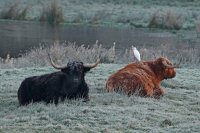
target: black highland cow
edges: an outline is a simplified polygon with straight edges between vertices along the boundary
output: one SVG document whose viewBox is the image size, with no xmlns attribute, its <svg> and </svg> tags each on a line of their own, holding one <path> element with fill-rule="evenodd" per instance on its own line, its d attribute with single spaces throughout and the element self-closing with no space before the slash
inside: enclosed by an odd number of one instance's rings
<svg viewBox="0 0 200 133">
<path fill-rule="evenodd" d="M 88 97 L 89 89 L 84 78 L 86 72 L 87 72 L 92 68 L 96 67 L 98 65 L 99 61 L 99 59 L 96 63 L 92 65 L 85 65 L 84 66 L 82 62 L 69 62 L 66 66 L 62 67 L 55 64 L 54 63 L 49 54 L 50 61 L 52 66 L 56 69 L 62 70 L 61 71 L 43 75 L 30 77 L 25 79 L 21 84 L 18 91 L 18 96 L 19 104 L 22 105 L 26 105 L 32 102 L 37 102 L 44 101 L 47 103 L 53 103 L 58 104 L 59 98 L 63 101 L 67 98 L 69 99 L 84 98 L 85 100 L 89 100 L 89 95 Z"/>
</svg>

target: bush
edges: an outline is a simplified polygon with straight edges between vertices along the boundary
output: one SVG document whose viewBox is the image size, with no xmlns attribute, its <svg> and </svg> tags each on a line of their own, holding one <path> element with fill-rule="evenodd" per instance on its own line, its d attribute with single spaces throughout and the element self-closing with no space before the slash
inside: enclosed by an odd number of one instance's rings
<svg viewBox="0 0 200 133">
<path fill-rule="evenodd" d="M 28 7 L 25 7 L 24 9 L 20 7 L 19 8 L 19 3 L 14 3 L 16 4 L 12 5 L 8 8 L 3 9 L 3 11 L 1 11 L 0 15 L 1 19 L 5 19 L 20 20 L 25 20 L 26 18 L 27 13 L 28 9 Z"/>
<path fill-rule="evenodd" d="M 59 64 L 66 64 L 68 61 L 73 60 L 77 60 L 81 61 L 85 63 L 90 63 L 94 62 L 99 58 L 101 58 L 101 62 L 107 63 L 111 63 L 115 61 L 115 45 L 109 49 L 107 49 L 103 48 L 101 44 L 98 44 L 98 40 L 93 46 L 86 46 L 84 45 L 78 46 L 73 43 L 64 44 L 60 44 L 57 42 L 50 46 L 49 47 L 41 46 L 30 51 L 22 55 L 18 58 L 12 58 L 8 55 L 6 59 L 4 59 L 0 58 L 0 68 L 11 68 L 15 67 L 18 68 L 23 67 L 42 66 L 49 66 L 49 62 L 48 53 L 50 53 L 53 59 Z"/>
<path fill-rule="evenodd" d="M 46 21 L 50 24 L 53 25 L 58 24 L 64 22 L 64 17 L 62 9 L 58 4 L 59 3 L 55 0 L 53 0 L 51 4 L 47 7 L 45 7 L 47 8 L 43 7 L 43 10 L 40 17 L 40 21 Z"/>
<path fill-rule="evenodd" d="M 126 64 L 131 62 L 135 62 L 136 60 L 134 57 L 133 52 L 131 48 L 126 49 L 125 51 L 117 52 L 116 51 L 115 46 L 115 42 L 112 47 L 107 49 L 105 48 L 100 44 L 99 45 L 97 40 L 94 45 L 90 46 L 86 46 L 84 45 L 78 46 L 73 43 L 64 44 L 60 44 L 56 42 L 48 47 L 43 46 L 33 49 L 17 58 L 11 58 L 9 54 L 8 54 L 6 59 L 4 59 L 0 58 L 0 68 L 19 68 L 23 67 L 44 66 L 49 66 L 49 59 L 46 53 L 50 53 L 54 61 L 58 63 L 59 64 L 66 64 L 68 61 L 75 60 L 81 61 L 85 63 L 92 63 L 96 61 L 99 57 L 101 59 L 101 63 L 121 63 Z M 182 65 L 187 65 L 188 63 L 191 67 L 191 64 L 198 65 L 200 62 L 200 53 L 199 49 L 189 48 L 176 49 L 172 48 L 173 47 L 168 44 L 163 45 L 165 44 L 155 47 L 150 47 L 147 49 L 142 47 L 138 47 L 139 52 L 140 51 L 142 61 L 143 60 L 151 60 L 156 58 L 160 56 L 162 56 L 166 57 L 170 59 L 174 62 L 176 62 L 182 59 Z"/>
<path fill-rule="evenodd" d="M 176 15 L 170 11 L 165 12 L 167 13 L 162 14 L 158 12 L 154 13 L 148 25 L 149 28 L 156 28 L 169 29 L 173 29 L 178 30 L 182 28 L 181 16 L 180 15 Z"/>
<path fill-rule="evenodd" d="M 200 21 L 197 21 L 195 25 L 196 32 L 197 36 L 197 38 L 200 38 Z"/>
</svg>

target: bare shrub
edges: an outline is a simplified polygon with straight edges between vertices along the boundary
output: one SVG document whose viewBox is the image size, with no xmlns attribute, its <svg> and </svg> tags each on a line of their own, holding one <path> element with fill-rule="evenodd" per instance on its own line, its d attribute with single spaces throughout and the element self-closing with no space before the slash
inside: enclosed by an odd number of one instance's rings
<svg viewBox="0 0 200 133">
<path fill-rule="evenodd" d="M 1 11 L 0 16 L 2 19 L 6 19 L 19 20 L 25 20 L 26 18 L 26 17 L 29 7 L 24 7 L 26 8 L 19 7 L 19 2 L 16 2 L 16 3 L 7 8 L 3 9 L 3 11 Z"/>
<path fill-rule="evenodd" d="M 157 28 L 170 29 L 174 29 L 178 30 L 182 28 L 181 16 L 173 13 L 172 11 L 168 11 L 166 12 L 163 14 L 162 14 L 159 12 L 154 13 L 148 25 L 149 28 Z"/>
<path fill-rule="evenodd" d="M 196 33 L 198 38 L 200 38 L 200 21 L 197 21 L 195 25 Z"/>
<path fill-rule="evenodd" d="M 53 0 L 51 4 L 46 7 L 43 7 L 43 10 L 40 17 L 40 21 L 47 21 L 48 23 L 53 25 L 58 24 L 64 22 L 64 17 L 63 12 L 61 7 L 56 0 Z"/>
<path fill-rule="evenodd" d="M 156 11 L 156 13 L 154 13 L 148 25 L 148 27 L 153 28 L 158 28 L 162 27 L 162 21 L 163 21 L 161 17 L 160 18 L 160 13 L 159 15 Z"/>
<path fill-rule="evenodd" d="M 15 59 L 10 57 L 10 54 L 7 54 L 6 58 L 4 59 L 0 57 L 0 67 L 1 65 L 0 69 L 1 67 L 4 68 L 13 68 L 14 66 L 14 61 Z"/>
<path fill-rule="evenodd" d="M 148 49 L 143 47 L 138 47 L 139 52 L 140 51 L 142 61 L 143 60 L 153 60 L 161 56 L 166 57 L 173 61 L 178 63 L 181 59 L 181 65 L 183 66 L 187 66 L 189 63 L 191 67 L 192 65 L 190 64 L 197 65 L 200 63 L 200 49 L 190 48 L 175 49 L 171 46 L 168 44 L 161 44 L 160 46 L 156 47 L 149 47 Z M 117 56 L 117 61 L 120 61 L 124 63 L 128 63 L 137 61 L 134 56 L 132 49 L 133 48 L 128 48 L 130 49 L 126 49 L 123 55 L 124 56 Z"/>
<path fill-rule="evenodd" d="M 166 28 L 170 29 L 174 29 L 178 30 L 181 29 L 182 25 L 181 20 L 180 21 L 181 16 L 179 15 L 177 15 L 170 11 L 167 11 L 166 16 L 164 18 L 164 22 L 163 22 Z"/>
<path fill-rule="evenodd" d="M 20 20 L 25 20 L 26 18 L 26 17 L 29 7 L 24 7 L 26 8 L 22 9 L 22 11 L 18 13 L 17 18 L 15 19 Z"/>
<path fill-rule="evenodd" d="M 84 14 L 82 13 L 78 13 L 75 17 L 73 21 L 71 22 L 76 23 L 81 23 L 84 19 Z"/>
<path fill-rule="evenodd" d="M 59 42 L 56 42 L 48 47 L 42 45 L 37 48 L 33 49 L 17 58 L 13 59 L 12 57 L 12 62 L 9 61 L 11 57 L 4 59 L 0 58 L 0 68 L 11 68 L 16 67 L 18 68 L 23 67 L 42 66 L 49 66 L 49 59 L 47 55 L 49 53 L 50 53 L 53 59 L 59 64 L 66 64 L 68 61 L 73 60 L 77 60 L 81 61 L 85 63 L 90 63 L 95 62 L 99 57 L 101 60 L 101 62 L 107 63 L 111 63 L 115 61 L 115 45 L 113 45 L 110 49 L 106 49 L 102 47 L 102 44 L 98 44 L 97 40 L 96 43 L 92 46 L 87 46 L 83 45 L 79 46 L 75 45 L 75 43 L 67 43 L 59 44 Z"/>
<path fill-rule="evenodd" d="M 101 63 L 121 63 L 126 64 L 131 62 L 135 62 L 136 60 L 134 57 L 133 52 L 131 47 L 126 49 L 123 53 L 123 51 L 117 53 L 115 47 L 115 42 L 112 47 L 108 49 L 104 48 L 103 48 L 102 44 L 99 44 L 97 40 L 96 43 L 90 46 L 83 45 L 79 46 L 78 46 L 74 43 L 67 43 L 59 44 L 59 42 L 55 42 L 54 44 L 46 46 L 41 46 L 34 49 L 33 49 L 17 58 L 11 58 L 9 54 L 8 54 L 6 59 L 4 59 L 0 58 L 0 68 L 15 68 L 13 67 L 19 68 L 23 67 L 44 66 L 49 66 L 49 60 L 47 54 L 48 53 L 50 53 L 54 61 L 58 63 L 59 64 L 65 64 L 69 61 L 76 60 L 81 61 L 85 63 L 90 63 L 94 62 L 99 58 L 101 59 Z M 182 60 L 181 64 L 182 66 L 186 66 L 189 64 L 198 65 L 200 62 L 200 53 L 199 49 L 192 48 L 174 49 L 171 45 L 167 44 L 161 44 L 160 46 L 156 47 L 148 47 L 148 49 L 143 47 L 138 47 L 139 52 L 140 51 L 142 61 L 143 60 L 153 60 L 158 57 L 163 56 L 168 58 L 174 62 L 179 62 L 177 61 Z"/>
<path fill-rule="evenodd" d="M 95 12 L 94 14 L 89 21 L 89 23 L 94 24 L 98 24 L 102 22 L 100 21 L 102 21 L 108 16 L 110 15 L 106 12 L 108 11 L 102 10 Z"/>
<path fill-rule="evenodd" d="M 7 9 L 4 9 L 1 13 L 1 18 L 4 19 L 14 19 L 17 15 L 17 13 L 19 9 L 18 10 L 18 5 L 16 2 L 15 4 L 11 6 Z"/>
</svg>

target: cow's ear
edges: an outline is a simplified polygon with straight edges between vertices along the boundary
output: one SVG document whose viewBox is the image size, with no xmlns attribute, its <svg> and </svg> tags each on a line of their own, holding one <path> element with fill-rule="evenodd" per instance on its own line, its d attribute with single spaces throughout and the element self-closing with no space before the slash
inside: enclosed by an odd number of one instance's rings
<svg viewBox="0 0 200 133">
<path fill-rule="evenodd" d="M 158 65 L 163 66 L 163 57 L 162 59 L 161 57 L 157 59 L 157 64 L 160 64 Z"/>
<path fill-rule="evenodd" d="M 90 71 L 91 68 L 89 67 L 84 67 L 84 72 L 86 72 Z"/>
</svg>

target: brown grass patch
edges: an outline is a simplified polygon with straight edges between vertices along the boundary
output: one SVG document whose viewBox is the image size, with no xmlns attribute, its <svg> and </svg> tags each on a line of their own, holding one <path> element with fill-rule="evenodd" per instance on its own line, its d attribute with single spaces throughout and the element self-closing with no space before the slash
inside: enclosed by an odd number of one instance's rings
<svg viewBox="0 0 200 133">
<path fill-rule="evenodd" d="M 176 14 L 171 11 L 169 11 L 165 12 L 164 14 L 162 14 L 159 12 L 154 13 L 148 25 L 149 28 L 154 28 L 169 29 L 173 29 L 178 30 L 182 28 L 182 25 L 181 16 Z"/>
</svg>

